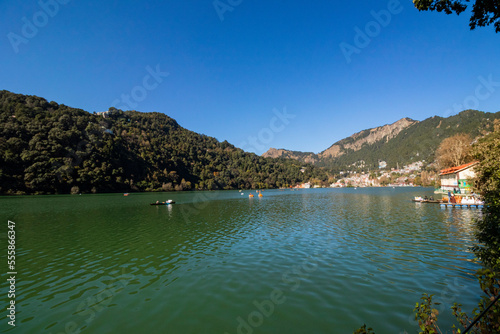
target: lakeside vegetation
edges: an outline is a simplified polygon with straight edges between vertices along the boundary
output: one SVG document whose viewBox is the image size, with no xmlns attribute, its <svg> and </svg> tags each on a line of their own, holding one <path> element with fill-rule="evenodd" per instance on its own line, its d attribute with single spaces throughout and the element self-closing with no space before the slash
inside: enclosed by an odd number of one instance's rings
<svg viewBox="0 0 500 334">
<path fill-rule="evenodd" d="M 435 155 L 444 156 L 437 149 L 440 143 L 454 135 L 462 134 L 468 138 L 476 138 L 492 130 L 494 120 L 500 119 L 500 112 L 492 114 L 469 110 L 448 118 L 434 117 L 412 125 L 390 140 L 362 146 L 360 150 L 344 154 L 331 161 L 323 159 L 310 164 L 300 159 L 266 158 L 245 152 L 227 142 L 184 129 L 173 119 L 161 113 L 143 113 L 135 111 L 124 111 L 113 108 L 104 113 L 92 113 L 51 102 L 39 97 L 16 94 L 0 90 L 0 194 L 50 194 L 108 192 L 205 190 L 228 189 L 263 189 L 288 187 L 308 182 L 315 186 L 328 186 L 345 178 L 340 171 L 349 170 L 353 178 L 345 180 L 344 185 L 362 186 L 356 180 L 369 175 L 370 185 L 384 186 L 403 181 L 414 185 L 437 186 Z M 379 167 L 380 158 L 387 159 L 387 166 L 402 166 L 403 162 L 425 162 L 423 168 L 417 172 L 383 174 Z"/>
<path fill-rule="evenodd" d="M 466 141 L 459 141 L 460 135 L 452 142 L 444 140 L 439 149 L 443 154 L 440 164 L 444 166 L 455 164 L 452 158 L 456 158 L 460 164 L 467 159 L 474 159 L 480 163 L 475 167 L 476 178 L 474 182 L 473 191 L 483 197 L 485 204 L 482 210 L 482 216 L 475 221 L 476 225 L 475 237 L 478 243 L 472 249 L 476 256 L 476 261 L 482 267 L 474 274 L 484 295 L 478 296 L 478 306 L 469 314 L 463 311 L 459 303 L 455 303 L 451 308 L 457 322 L 451 329 L 453 334 L 464 333 L 466 328 L 468 333 L 487 334 L 500 333 L 500 303 L 498 299 L 500 295 L 500 159 L 500 121 L 496 120 L 492 133 L 487 134 L 470 147 L 464 147 L 464 143 L 469 139 L 461 137 Z M 420 329 L 420 334 L 449 333 L 448 329 L 441 330 L 438 324 L 439 313 L 435 306 L 439 304 L 433 301 L 433 295 L 424 293 L 421 302 L 417 302 L 414 309 L 415 317 Z M 374 329 L 365 325 L 353 333 L 364 334 L 375 334 Z"/>
<path fill-rule="evenodd" d="M 123 111 L 112 108 L 105 114 L 97 114 L 47 101 L 39 97 L 16 94 L 6 91 L 0 91 L 0 194 L 55 194 L 91 192 L 170 191 L 174 190 L 259 189 L 286 187 L 307 181 L 326 182 L 329 176 L 323 169 L 291 160 L 264 158 L 237 148 L 226 141 L 220 142 L 214 138 L 184 129 L 173 119 L 161 113 L 143 113 L 135 111 Z"/>
<path fill-rule="evenodd" d="M 472 146 L 471 156 L 480 163 L 475 167 L 476 177 L 473 188 L 476 193 L 480 194 L 484 198 L 485 204 L 482 217 L 476 219 L 476 229 L 475 236 L 478 244 L 472 248 L 476 256 L 476 260 L 482 267 L 475 274 L 481 289 L 484 293 L 480 298 L 478 305 L 470 315 L 463 311 L 460 304 L 456 303 L 452 306 L 453 315 L 456 317 L 459 327 L 453 326 L 452 333 L 464 333 L 464 329 L 468 329 L 468 333 L 500 333 L 500 304 L 498 300 L 500 293 L 500 160 L 500 122 L 497 121 L 493 132 L 485 136 Z M 424 294 L 422 298 L 423 303 L 417 303 L 415 310 L 415 318 L 418 322 L 422 333 L 442 333 L 438 325 L 438 312 L 432 307 L 436 304 L 432 300 L 433 296 Z"/>
<path fill-rule="evenodd" d="M 161 113 L 142 113 L 135 111 L 123 111 L 112 108 L 105 114 L 95 114 L 47 101 L 42 98 L 0 91 L 0 194 L 33 194 L 128 191 L 160 191 L 200 189 L 246 189 L 287 187 L 301 182 L 325 183 L 333 178 L 325 169 L 301 163 L 296 160 L 265 158 L 241 150 L 226 142 L 220 142 L 214 138 L 192 132 L 179 126 L 176 121 Z M 483 268 L 476 275 L 483 291 L 478 307 L 472 315 L 464 314 L 458 304 L 452 308 L 458 322 L 464 328 L 500 293 L 500 190 L 500 122 L 496 121 L 494 131 L 479 139 L 470 151 L 461 152 L 468 159 L 476 159 L 480 162 L 477 168 L 478 177 L 475 184 L 475 191 L 483 196 L 486 203 L 483 218 L 477 222 L 478 230 L 477 235 L 478 245 L 474 250 Z M 424 295 L 423 301 L 414 308 L 423 333 L 439 333 L 437 322 L 438 316 L 433 306 L 432 296 Z M 475 327 L 476 333 L 497 333 L 500 329 L 500 305 L 495 305 Z M 449 141 L 443 141 L 441 157 L 445 157 L 445 148 Z M 455 164 L 451 158 L 448 162 L 443 159 L 439 165 Z M 364 326 L 365 333 L 371 332 Z"/>
</svg>

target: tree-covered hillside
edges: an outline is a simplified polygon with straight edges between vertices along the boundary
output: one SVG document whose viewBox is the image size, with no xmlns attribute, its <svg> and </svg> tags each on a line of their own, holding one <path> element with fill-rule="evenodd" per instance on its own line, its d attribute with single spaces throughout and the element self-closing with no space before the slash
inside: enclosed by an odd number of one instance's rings
<svg viewBox="0 0 500 334">
<path fill-rule="evenodd" d="M 446 118 L 435 116 L 414 124 L 402 131 L 395 137 L 387 141 L 381 141 L 371 145 L 367 145 L 355 152 L 351 152 L 330 161 L 323 161 L 322 165 L 332 167 L 342 168 L 360 160 L 364 160 L 367 166 L 371 169 L 378 168 L 378 161 L 382 160 L 386 161 L 389 167 L 396 167 L 397 163 L 401 166 L 415 161 L 424 160 L 432 163 L 435 159 L 435 151 L 443 140 L 459 133 L 464 133 L 468 134 L 473 138 L 479 137 L 489 131 L 493 131 L 493 121 L 500 118 L 500 112 L 494 113 L 486 113 L 475 110 L 467 110 L 456 115 Z"/>
<path fill-rule="evenodd" d="M 406 127 L 393 137 L 384 136 L 380 139 L 369 143 L 362 140 L 378 129 L 364 130 L 354 135 L 336 142 L 333 146 L 339 146 L 341 153 L 336 156 L 325 156 L 324 151 L 319 154 L 280 150 L 281 156 L 299 160 L 304 162 L 306 158 L 317 166 L 325 168 L 334 173 L 340 171 L 360 169 L 365 171 L 377 169 L 381 160 L 386 161 L 389 168 L 403 165 L 418 161 L 424 160 L 430 163 L 435 161 L 435 152 L 443 140 L 460 133 L 468 134 L 472 138 L 477 138 L 493 130 L 493 123 L 495 119 L 500 119 L 500 112 L 494 113 L 487 113 L 475 110 L 467 110 L 455 115 L 446 118 L 435 116 L 420 122 L 407 119 L 413 123 Z M 348 148 L 352 144 L 357 145 L 357 150 Z M 274 150 L 270 149 L 265 155 Z M 364 160 L 363 164 L 359 163 Z"/>
<path fill-rule="evenodd" d="M 94 192 L 182 190 L 197 189 L 235 189 L 283 187 L 312 179 L 327 180 L 327 175 L 322 169 L 310 166 L 301 171 L 303 164 L 296 161 L 265 158 L 238 149 L 226 141 L 220 142 L 214 138 L 192 132 L 179 126 L 175 120 L 161 113 L 143 113 L 135 111 L 123 111 L 112 108 L 105 114 L 92 114 L 82 110 L 51 102 L 39 97 L 16 94 L 0 90 L 0 194 Z"/>
</svg>

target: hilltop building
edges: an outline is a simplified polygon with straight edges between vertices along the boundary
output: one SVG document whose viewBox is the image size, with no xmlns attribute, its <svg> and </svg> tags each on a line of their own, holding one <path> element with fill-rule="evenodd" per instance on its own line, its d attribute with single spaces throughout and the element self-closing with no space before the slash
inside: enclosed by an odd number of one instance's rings
<svg viewBox="0 0 500 334">
<path fill-rule="evenodd" d="M 470 163 L 455 167 L 448 168 L 440 171 L 441 186 L 441 190 L 445 192 L 452 191 L 459 188 L 461 193 L 470 193 L 470 187 L 473 179 L 475 176 L 474 167 L 479 162 L 475 161 Z"/>
</svg>

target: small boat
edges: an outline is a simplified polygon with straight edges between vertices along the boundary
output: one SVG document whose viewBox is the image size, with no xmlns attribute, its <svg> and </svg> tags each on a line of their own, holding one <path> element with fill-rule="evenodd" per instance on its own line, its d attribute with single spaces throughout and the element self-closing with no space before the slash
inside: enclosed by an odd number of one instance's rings
<svg viewBox="0 0 500 334">
<path fill-rule="evenodd" d="M 151 203 L 150 205 L 154 206 L 159 205 L 168 205 L 175 204 L 175 201 L 171 200 L 166 200 L 168 201 L 162 202 L 157 201 L 156 203 Z"/>
<path fill-rule="evenodd" d="M 123 195 L 125 196 L 129 196 L 129 193 L 124 193 Z"/>
<path fill-rule="evenodd" d="M 412 199 L 413 202 L 428 203 L 441 203 L 441 201 L 440 200 L 428 199 L 423 198 L 419 196 L 420 197 L 414 197 L 416 198 Z"/>
<path fill-rule="evenodd" d="M 253 194 L 249 194 L 249 197 L 252 198 L 255 196 Z"/>
</svg>

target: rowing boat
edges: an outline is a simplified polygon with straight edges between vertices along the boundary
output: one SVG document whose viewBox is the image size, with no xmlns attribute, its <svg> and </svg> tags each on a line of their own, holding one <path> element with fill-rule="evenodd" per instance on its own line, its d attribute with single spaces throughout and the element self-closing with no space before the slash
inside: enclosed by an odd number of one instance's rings
<svg viewBox="0 0 500 334">
<path fill-rule="evenodd" d="M 161 202 L 151 203 L 149 204 L 153 206 L 162 205 L 168 205 L 175 204 L 175 201 L 169 200 L 165 202 Z"/>
</svg>

